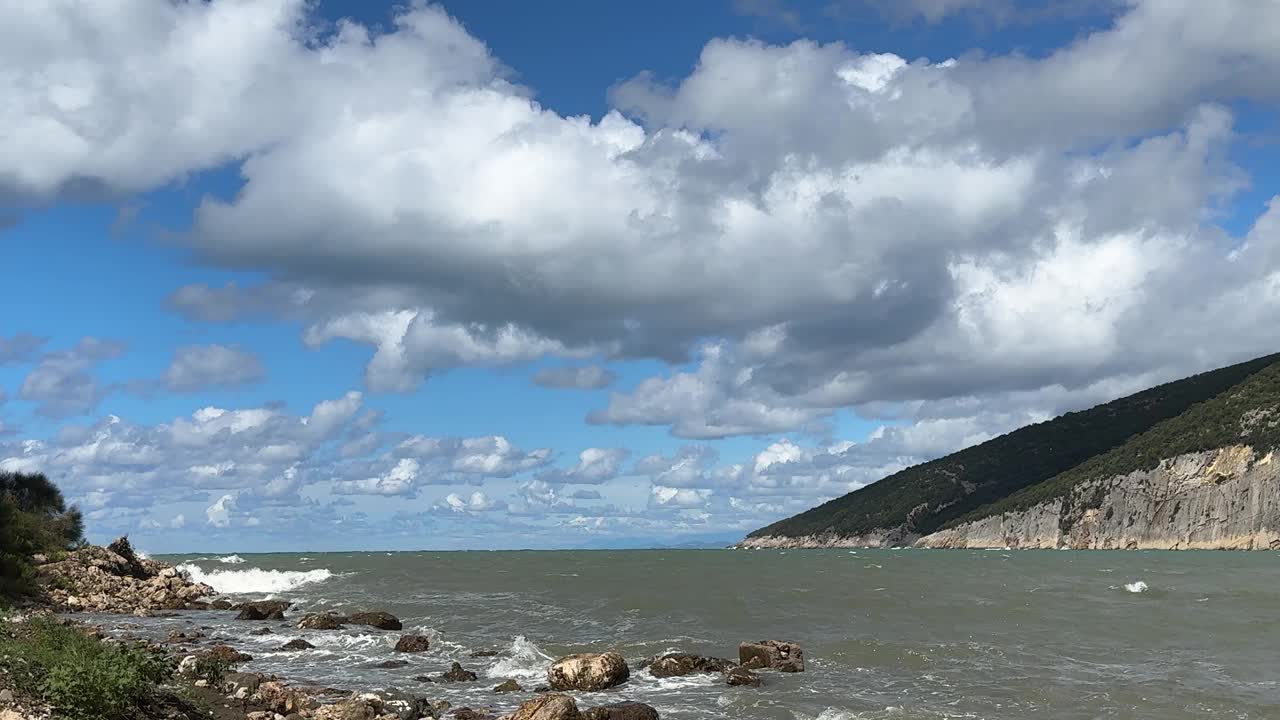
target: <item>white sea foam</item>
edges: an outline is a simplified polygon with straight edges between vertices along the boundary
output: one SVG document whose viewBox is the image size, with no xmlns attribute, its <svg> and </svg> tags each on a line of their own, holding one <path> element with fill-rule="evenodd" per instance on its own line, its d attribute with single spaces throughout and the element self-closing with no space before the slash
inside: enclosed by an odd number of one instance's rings
<svg viewBox="0 0 1280 720">
<path fill-rule="evenodd" d="M 1148 585 L 1143 581 L 1140 580 L 1135 582 L 1129 583 L 1123 586 L 1125 590 L 1131 593 L 1142 593 L 1148 591 Z"/>
<path fill-rule="evenodd" d="M 259 569 L 206 571 L 196 565 L 188 563 L 178 566 L 178 570 L 188 573 L 193 581 L 210 585 L 217 593 L 237 595 L 287 592 L 306 585 L 322 582 L 334 576 L 328 569 L 319 569 L 308 571 L 284 571 Z"/>
<path fill-rule="evenodd" d="M 486 674 L 491 677 L 510 678 L 540 678 L 545 676 L 547 666 L 555 659 L 545 653 L 533 642 L 522 635 L 514 638 L 511 644 L 496 663 L 486 670 Z"/>
<path fill-rule="evenodd" d="M 217 558 L 220 563 L 229 564 L 240 564 L 246 562 L 243 558 L 234 554 L 227 556 Z"/>
</svg>

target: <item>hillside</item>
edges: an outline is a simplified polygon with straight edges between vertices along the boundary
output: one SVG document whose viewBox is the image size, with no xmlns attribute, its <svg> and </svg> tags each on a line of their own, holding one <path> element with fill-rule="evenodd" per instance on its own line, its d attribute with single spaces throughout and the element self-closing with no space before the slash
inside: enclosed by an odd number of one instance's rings
<svg viewBox="0 0 1280 720">
<path fill-rule="evenodd" d="M 892 545 L 910 543 L 942 528 L 1068 496 L 1068 490 L 1087 479 L 1152 468 L 1162 460 L 1195 451 L 1224 447 L 1238 441 L 1249 418 L 1264 417 L 1280 402 L 1280 356 L 1276 354 L 1171 382 L 1086 410 L 1031 425 L 939 459 L 908 468 L 844 496 L 751 533 L 743 544 L 749 546 Z M 1275 427 L 1251 421 L 1254 441 L 1270 443 Z"/>
</svg>

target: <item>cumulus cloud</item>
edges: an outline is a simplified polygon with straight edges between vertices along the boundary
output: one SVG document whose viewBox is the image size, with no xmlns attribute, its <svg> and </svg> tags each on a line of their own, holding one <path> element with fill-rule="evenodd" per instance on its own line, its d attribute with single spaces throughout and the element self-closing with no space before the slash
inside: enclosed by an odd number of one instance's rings
<svg viewBox="0 0 1280 720">
<path fill-rule="evenodd" d="M 65 417 L 82 414 L 93 410 L 110 389 L 98 382 L 89 371 L 103 361 L 116 357 L 123 352 L 123 346 L 118 342 L 85 336 L 74 348 L 45 354 L 24 379 L 20 392 L 21 399 L 37 403 L 36 412 L 53 417 Z"/>
<path fill-rule="evenodd" d="M 539 479 L 549 483 L 564 484 L 598 484 L 606 482 L 617 477 L 621 464 L 629 454 L 628 450 L 621 448 L 587 448 L 581 452 L 577 463 L 572 468 L 550 470 L 539 475 Z"/>
<path fill-rule="evenodd" d="M 465 498 L 457 493 L 450 493 L 439 503 L 434 506 L 435 509 L 447 511 L 453 513 L 479 513 L 505 509 L 506 504 L 490 499 L 483 491 L 475 491 Z"/>
<path fill-rule="evenodd" d="M 202 346 L 186 346 L 178 349 L 173 360 L 162 376 L 162 382 L 168 389 L 177 392 L 188 392 L 219 387 L 234 387 L 255 382 L 265 377 L 265 370 L 257 356 L 243 349 L 216 344 Z"/>
<path fill-rule="evenodd" d="M 614 383 L 617 378 L 616 373 L 604 367 L 596 365 L 586 366 L 569 366 L 546 368 L 539 370 L 533 378 L 535 383 L 544 387 L 578 389 L 588 390 L 593 389 L 601 389 Z"/>
</svg>

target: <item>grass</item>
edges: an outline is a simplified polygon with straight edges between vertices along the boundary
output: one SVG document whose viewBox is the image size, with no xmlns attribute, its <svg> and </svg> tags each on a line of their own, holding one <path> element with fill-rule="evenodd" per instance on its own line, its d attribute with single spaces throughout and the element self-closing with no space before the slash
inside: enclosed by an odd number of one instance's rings
<svg viewBox="0 0 1280 720">
<path fill-rule="evenodd" d="M 153 695 L 158 685 L 172 676 L 172 665 L 168 659 L 145 648 L 104 642 L 77 629 L 46 618 L 34 618 L 26 622 L 0 625 L 0 666 L 15 682 L 17 687 L 27 689 L 57 710 L 58 716 L 74 720 L 126 720 L 137 716 L 139 704 Z"/>
</svg>

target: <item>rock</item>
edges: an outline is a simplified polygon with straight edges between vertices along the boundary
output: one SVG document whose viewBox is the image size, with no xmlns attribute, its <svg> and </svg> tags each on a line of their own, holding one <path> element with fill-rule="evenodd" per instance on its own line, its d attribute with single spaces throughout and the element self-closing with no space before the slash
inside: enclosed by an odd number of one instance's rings
<svg viewBox="0 0 1280 720">
<path fill-rule="evenodd" d="M 289 601 L 268 600 L 267 601 L 247 602 L 239 605 L 239 613 L 236 619 L 256 621 L 265 620 L 280 620 L 284 619 L 284 612 L 293 604 Z"/>
<path fill-rule="evenodd" d="M 476 673 L 465 669 L 457 662 L 453 662 L 450 669 L 442 675 L 442 680 L 446 682 L 466 682 L 475 681 L 479 678 Z"/>
<path fill-rule="evenodd" d="M 249 633 L 249 635 L 258 636 L 264 635 L 273 634 L 274 631 L 269 627 L 262 627 L 254 630 Z"/>
<path fill-rule="evenodd" d="M 205 688 L 209 686 L 208 680 L 203 678 L 196 680 L 193 684 L 194 686 L 200 688 Z"/>
<path fill-rule="evenodd" d="M 223 686 L 232 692 L 240 690 L 247 690 L 249 694 L 256 693 L 263 680 L 262 675 L 255 673 L 245 673 L 236 672 L 232 673 L 226 673 L 223 678 Z"/>
<path fill-rule="evenodd" d="M 376 720 L 381 714 L 381 703 L 376 700 L 359 697 L 341 701 L 332 705 L 321 706 L 314 711 L 313 716 L 316 720 Z"/>
<path fill-rule="evenodd" d="M 398 641 L 394 648 L 394 652 L 411 653 L 424 652 L 429 650 L 430 644 L 429 640 L 426 636 L 418 635 L 403 635 Z"/>
<path fill-rule="evenodd" d="M 522 704 L 504 720 L 581 720 L 582 716 L 573 698 L 563 694 L 547 694 L 538 696 Z"/>
<path fill-rule="evenodd" d="M 643 703 L 629 701 L 609 704 L 590 709 L 581 714 L 584 720 L 659 720 L 659 714 L 655 708 Z"/>
<path fill-rule="evenodd" d="M 233 604 L 229 601 L 224 599 L 217 599 L 212 601 L 209 605 L 210 608 L 216 610 L 229 610 L 233 608 Z"/>
<path fill-rule="evenodd" d="M 726 659 L 703 656 L 685 653 L 669 653 L 657 656 L 646 662 L 649 672 L 652 676 L 660 678 L 682 676 L 699 673 L 721 673 L 737 665 L 734 662 Z"/>
<path fill-rule="evenodd" d="M 727 684 L 731 686 L 738 686 L 759 687 L 762 683 L 760 676 L 745 667 L 734 667 L 727 671 L 725 675 Z"/>
<path fill-rule="evenodd" d="M 748 669 L 774 669 L 784 672 L 804 672 L 803 652 L 799 644 L 773 640 L 765 640 L 754 643 L 742 642 L 739 648 L 740 665 Z"/>
<path fill-rule="evenodd" d="M 468 707 L 464 707 L 453 711 L 451 715 L 458 720 L 490 720 L 495 717 L 488 709 L 473 709 Z"/>
<path fill-rule="evenodd" d="M 499 655 L 499 651 L 493 650 L 478 650 L 473 652 L 469 655 L 473 658 L 495 657 Z"/>
<path fill-rule="evenodd" d="M 351 624 L 369 626 L 383 630 L 401 630 L 403 626 L 400 620 L 393 615 L 384 611 L 373 611 L 353 614 L 347 618 L 347 622 Z"/>
<path fill-rule="evenodd" d="M 108 548 L 88 546 L 67 553 L 55 562 L 47 562 L 37 567 L 36 578 L 49 605 L 68 612 L 131 613 L 146 615 L 155 609 L 181 609 L 194 599 L 214 593 L 208 585 L 194 583 L 166 564 L 138 557 L 123 537 Z"/>
<path fill-rule="evenodd" d="M 393 669 L 407 667 L 410 663 L 406 660 L 387 660 L 366 666 L 367 667 L 378 669 Z"/>
<path fill-rule="evenodd" d="M 435 679 L 429 676 L 425 675 L 420 675 L 410 678 L 416 682 L 425 683 L 436 683 Z"/>
<path fill-rule="evenodd" d="M 230 663 L 235 663 L 246 662 L 252 660 L 252 656 L 237 650 L 225 644 L 217 644 L 201 653 L 202 656 L 218 659 Z"/>
<path fill-rule="evenodd" d="M 393 689 L 382 691 L 380 696 L 382 704 L 381 713 L 386 714 L 391 714 L 400 720 L 417 720 L 423 717 L 433 717 L 431 706 L 430 702 L 423 698 Z"/>
<path fill-rule="evenodd" d="M 599 654 L 591 653 L 573 655 L 562 658 L 553 663 L 548 671 L 548 679 L 550 687 L 555 690 L 585 690 L 590 691 L 607 689 L 624 683 L 630 676 L 629 668 L 623 656 L 616 652 L 607 652 Z"/>
<path fill-rule="evenodd" d="M 169 644 L 188 644 L 196 642 L 200 638 L 204 638 L 204 633 L 197 631 L 186 632 L 184 631 L 174 630 L 169 632 L 165 642 Z"/>
<path fill-rule="evenodd" d="M 261 682 L 253 697 L 256 701 L 274 712 L 285 715 L 304 711 L 310 707 L 312 701 L 305 695 L 295 690 L 288 688 L 278 681 Z"/>
<path fill-rule="evenodd" d="M 280 651 L 292 651 L 299 650 L 312 649 L 316 646 L 307 641 L 299 638 L 290 641 L 281 646 Z"/>
<path fill-rule="evenodd" d="M 525 689 L 515 679 L 508 679 L 493 689 L 495 693 L 521 692 Z"/>
<path fill-rule="evenodd" d="M 297 627 L 301 629 L 320 630 L 333 630 L 342 629 L 348 618 L 332 613 L 309 613 L 297 622 Z"/>
<path fill-rule="evenodd" d="M 6 709 L 4 710 L 0 710 L 0 720 L 26 720 L 24 717 L 15 711 Z"/>
<path fill-rule="evenodd" d="M 14 696 L 11 690 L 7 689 L 2 689 L 4 690 L 0 690 L 0 703 L 7 704 L 13 704 L 14 700 Z"/>
</svg>

